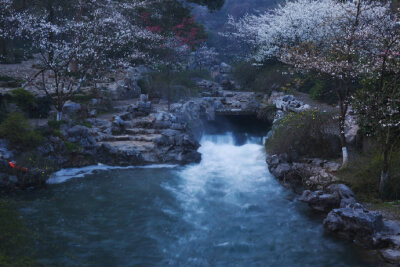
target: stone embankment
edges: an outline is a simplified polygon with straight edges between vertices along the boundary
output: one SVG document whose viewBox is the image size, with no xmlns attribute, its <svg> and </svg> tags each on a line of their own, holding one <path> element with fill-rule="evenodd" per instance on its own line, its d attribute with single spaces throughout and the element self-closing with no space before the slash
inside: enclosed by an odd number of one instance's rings
<svg viewBox="0 0 400 267">
<path fill-rule="evenodd" d="M 385 219 L 381 213 L 369 210 L 358 202 L 352 190 L 347 186 L 340 183 L 340 179 L 337 176 L 337 171 L 342 167 L 338 163 L 320 159 L 312 158 L 299 158 L 294 161 L 286 154 L 268 155 L 266 160 L 270 172 L 280 181 L 283 186 L 290 188 L 301 194 L 299 200 L 306 203 L 314 210 L 324 215 L 323 225 L 326 230 L 348 240 L 352 241 L 365 248 L 377 250 L 385 261 L 392 264 L 400 264 L 400 225 L 396 221 Z M 279 93 L 273 93 L 270 99 L 270 104 L 276 105 L 278 112 L 277 121 L 284 116 L 284 112 L 299 112 L 313 107 L 305 105 L 301 102 L 296 100 L 293 96 L 285 96 Z M 349 140 L 354 140 L 357 133 L 357 127 L 353 116 L 349 116 L 353 123 L 350 124 L 346 133 Z"/>
<path fill-rule="evenodd" d="M 346 185 L 339 183 L 339 179 L 334 173 L 339 170 L 340 165 L 337 163 L 319 159 L 304 159 L 299 162 L 289 162 L 285 153 L 281 155 L 267 155 L 267 161 L 270 172 L 285 186 L 297 190 L 304 190 L 299 198 L 299 200 L 308 204 L 312 209 L 323 214 L 326 216 L 323 222 L 325 228 L 328 232 L 332 232 L 365 248 L 378 250 L 383 259 L 390 263 L 400 263 L 400 225 L 395 221 L 385 219 L 379 212 L 371 211 L 358 202 L 352 190 Z"/>
</svg>

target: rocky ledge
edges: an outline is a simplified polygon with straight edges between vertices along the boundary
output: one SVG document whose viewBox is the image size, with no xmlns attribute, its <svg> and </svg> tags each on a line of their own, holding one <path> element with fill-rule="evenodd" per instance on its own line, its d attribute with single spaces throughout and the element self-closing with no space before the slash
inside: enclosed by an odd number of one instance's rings
<svg viewBox="0 0 400 267">
<path fill-rule="evenodd" d="M 378 250 L 383 259 L 387 262 L 394 264 L 400 264 L 400 226 L 397 222 L 385 219 L 379 212 L 371 211 L 365 208 L 362 204 L 358 203 L 354 193 L 348 186 L 338 183 L 339 179 L 334 174 L 341 166 L 337 163 L 319 159 L 302 159 L 297 162 L 291 162 L 286 154 L 279 155 L 268 155 L 266 160 L 270 171 L 284 186 L 298 191 L 299 189 L 304 190 L 298 200 L 306 203 L 313 209 L 321 214 L 325 214 L 325 218 L 323 222 L 324 227 L 327 232 L 333 233 L 345 239 L 352 241 L 365 248 Z"/>
<path fill-rule="evenodd" d="M 269 155 L 266 160 L 270 171 L 276 178 L 280 180 L 283 185 L 295 189 L 299 186 L 304 186 L 310 189 L 322 189 L 328 185 L 339 180 L 333 173 L 341 167 L 339 163 L 314 158 L 314 159 L 303 158 L 295 162 L 290 160 L 288 154 L 281 154 L 279 155 Z"/>
</svg>

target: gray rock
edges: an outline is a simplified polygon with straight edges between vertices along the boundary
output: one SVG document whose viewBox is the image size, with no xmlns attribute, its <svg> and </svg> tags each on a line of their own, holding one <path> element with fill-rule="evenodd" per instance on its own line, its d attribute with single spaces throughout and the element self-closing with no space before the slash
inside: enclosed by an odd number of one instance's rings
<svg viewBox="0 0 400 267">
<path fill-rule="evenodd" d="M 114 116 L 113 120 L 113 124 L 115 124 L 121 127 L 125 126 L 125 121 L 119 116 Z"/>
<path fill-rule="evenodd" d="M 339 170 L 341 166 L 339 163 L 333 162 L 327 162 L 323 164 L 324 168 L 331 172 L 335 172 Z"/>
<path fill-rule="evenodd" d="M 220 65 L 220 69 L 219 67 L 221 73 L 231 73 L 232 71 L 232 66 L 231 66 L 228 64 L 224 62 L 223 61 Z"/>
<path fill-rule="evenodd" d="M 93 118 L 97 116 L 97 110 L 93 109 L 94 110 L 90 110 L 89 113 L 89 117 L 92 117 Z"/>
<path fill-rule="evenodd" d="M 301 201 L 306 203 L 312 208 L 318 211 L 324 212 L 328 212 L 335 208 L 339 207 L 340 203 L 340 199 L 339 195 L 335 193 L 333 194 L 329 194 L 325 193 L 322 191 L 315 191 L 313 192 L 309 190 L 305 190 L 299 199 Z"/>
<path fill-rule="evenodd" d="M 340 197 L 341 203 L 340 201 L 340 206 L 341 208 L 345 208 L 349 205 L 357 203 L 355 196 L 352 190 L 347 186 L 343 184 L 332 184 L 326 188 L 326 191 L 332 194 L 336 194 Z"/>
<path fill-rule="evenodd" d="M 267 164 L 272 167 L 276 167 L 280 162 L 280 160 L 279 156 L 275 154 L 275 155 L 268 156 L 266 160 Z"/>
<path fill-rule="evenodd" d="M 7 144 L 4 140 L 0 139 L 0 160 L 7 160 L 5 161 L 11 160 L 14 156 L 13 152 L 9 150 Z"/>
<path fill-rule="evenodd" d="M 360 205 L 355 204 L 347 207 L 332 210 L 325 219 L 323 223 L 326 230 L 336 233 L 345 238 L 351 240 L 353 240 L 360 245 L 367 247 L 373 247 L 377 246 L 375 234 L 382 230 L 384 226 L 382 216 L 379 212 L 375 212 L 366 210 Z"/>
<path fill-rule="evenodd" d="M 143 102 L 147 102 L 148 97 L 147 96 L 146 94 L 141 94 L 140 97 L 140 101 Z"/>
<path fill-rule="evenodd" d="M 67 132 L 68 136 L 73 137 L 84 137 L 88 136 L 89 132 L 89 128 L 79 125 L 77 125 L 73 127 L 72 128 L 67 130 Z"/>
<path fill-rule="evenodd" d="M 285 178 L 285 175 L 289 173 L 292 170 L 290 164 L 286 163 L 282 163 L 284 164 L 279 164 L 276 168 L 272 169 L 272 174 L 279 179 L 281 179 Z"/>
<path fill-rule="evenodd" d="M 81 105 L 79 103 L 71 102 L 73 101 L 70 101 L 66 102 L 63 108 L 63 112 L 64 114 L 69 116 L 78 114 L 81 110 Z"/>
<path fill-rule="evenodd" d="M 381 250 L 380 253 L 384 260 L 390 263 L 392 263 L 396 264 L 400 263 L 400 250 L 398 249 L 383 249 L 385 250 Z"/>
</svg>

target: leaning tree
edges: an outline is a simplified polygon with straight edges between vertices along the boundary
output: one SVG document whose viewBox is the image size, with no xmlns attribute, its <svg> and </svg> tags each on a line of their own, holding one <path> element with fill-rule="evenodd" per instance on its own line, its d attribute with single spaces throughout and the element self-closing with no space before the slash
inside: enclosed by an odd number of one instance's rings
<svg viewBox="0 0 400 267">
<path fill-rule="evenodd" d="M 356 84 L 361 74 L 369 71 L 369 65 L 368 58 L 362 56 L 362 48 L 370 41 L 365 32 L 372 21 L 377 20 L 377 15 L 390 9 L 389 5 L 378 2 L 358 0 L 354 1 L 316 0 L 296 0 L 284 4 L 271 11 L 258 15 L 248 15 L 236 22 L 232 17 L 228 23 L 234 27 L 233 37 L 244 40 L 250 44 L 254 51 L 253 58 L 261 62 L 273 58 L 302 70 L 312 70 L 324 75 L 329 75 L 337 81 L 335 91 L 338 98 L 340 111 L 338 122 L 342 148 L 343 166 L 348 163 L 348 154 L 345 136 L 345 122 L 350 102 L 350 97 L 356 88 Z"/>
</svg>

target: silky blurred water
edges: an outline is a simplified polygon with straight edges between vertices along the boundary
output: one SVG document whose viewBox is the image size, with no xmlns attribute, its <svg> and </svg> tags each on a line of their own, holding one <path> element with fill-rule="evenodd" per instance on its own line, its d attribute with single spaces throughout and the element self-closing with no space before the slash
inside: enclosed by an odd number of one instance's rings
<svg viewBox="0 0 400 267">
<path fill-rule="evenodd" d="M 182 167 L 172 166 L 153 166 L 145 168 L 110 168 L 106 166 L 98 166 L 77 170 L 64 170 L 53 177 L 48 187 L 15 197 L 21 213 L 38 237 L 36 246 L 39 259 L 45 266 L 365 266 L 369 263 L 363 262 L 364 252 L 345 242 L 324 234 L 321 217 L 314 215 L 307 206 L 296 201 L 296 195 L 280 186 L 268 171 L 262 145 L 258 143 L 260 139 L 250 139 L 239 147 L 231 134 L 206 135 L 201 142 L 202 163 Z"/>
</svg>

